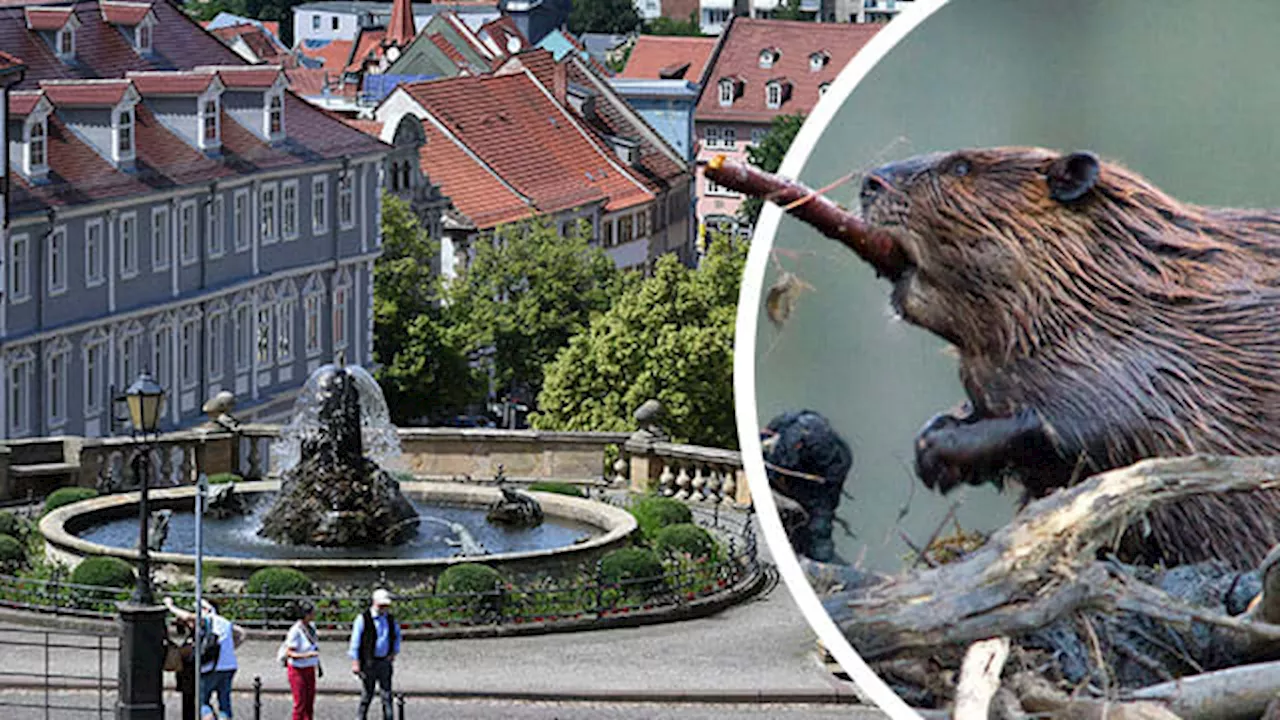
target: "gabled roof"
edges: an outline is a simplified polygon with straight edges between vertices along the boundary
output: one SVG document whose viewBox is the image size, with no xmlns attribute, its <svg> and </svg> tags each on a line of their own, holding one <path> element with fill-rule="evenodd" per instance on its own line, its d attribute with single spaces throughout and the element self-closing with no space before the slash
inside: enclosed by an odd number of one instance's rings
<svg viewBox="0 0 1280 720">
<path fill-rule="evenodd" d="M 128 97 L 133 89 L 130 80 L 72 80 L 40 81 L 40 87 L 46 97 L 58 108 L 88 108 L 115 107 Z"/>
<path fill-rule="evenodd" d="M 25 18 L 27 28 L 34 31 L 54 31 L 62 29 L 73 19 L 74 13 L 71 7 L 51 7 L 25 6 Z"/>
<path fill-rule="evenodd" d="M 521 32 L 515 22 L 509 15 L 503 14 L 498 18 L 482 25 L 476 35 L 498 57 L 506 57 L 525 50 L 529 48 L 529 41 Z"/>
<path fill-rule="evenodd" d="M 271 66 L 261 65 L 228 65 L 194 67 L 196 72 L 217 72 L 227 89 L 236 90 L 265 90 L 271 87 L 281 80 L 284 73 L 283 67 L 276 65 Z M 287 76 L 282 79 L 287 83 Z"/>
<path fill-rule="evenodd" d="M 385 38 L 385 29 L 361 29 L 356 38 L 354 51 L 350 56 L 348 63 L 345 69 L 348 72 L 359 72 L 363 70 L 365 61 L 369 59 L 380 59 L 382 55 L 382 45 Z"/>
<path fill-rule="evenodd" d="M 458 49 L 453 46 L 443 35 L 438 33 L 429 36 L 430 42 L 443 52 L 460 70 L 470 70 L 471 65 Z"/>
<path fill-rule="evenodd" d="M 653 79 L 682 79 L 699 83 L 717 41 L 715 37 L 689 37 L 642 35 L 637 38 L 626 65 L 618 77 Z M 663 74 L 665 69 L 687 66 L 682 75 Z"/>
<path fill-rule="evenodd" d="M 205 92 L 219 80 L 219 76 L 212 73 L 197 73 L 173 71 L 171 72 L 130 72 L 126 76 L 143 97 L 160 96 L 198 96 Z"/>
<path fill-rule="evenodd" d="M 697 121 L 732 121 L 766 123 L 779 114 L 809 113 L 820 97 L 819 86 L 832 81 L 854 56 L 884 25 L 877 24 L 820 23 L 734 17 L 724 32 L 707 72 L 695 114 Z M 766 84 L 773 80 L 789 81 L 792 85 L 790 96 L 779 108 L 769 108 L 766 103 Z M 721 106 L 715 85 L 723 78 L 737 78 L 743 83 L 742 94 L 729 106 Z M 768 68 L 759 67 L 759 56 L 765 48 L 776 49 L 780 54 Z M 810 69 L 810 54 L 827 51 L 831 59 L 815 72 Z"/>
<path fill-rule="evenodd" d="M 26 117 L 36 110 L 42 100 L 46 100 L 43 91 L 36 90 L 34 91 L 14 91 L 9 94 L 8 105 L 8 115 L 12 117 Z"/>
<path fill-rule="evenodd" d="M 333 40 L 313 48 L 308 45 L 300 47 L 301 52 L 308 57 L 316 59 L 322 63 L 321 67 L 336 76 L 341 75 L 350 62 L 354 43 L 349 40 Z"/>
<path fill-rule="evenodd" d="M 128 2 L 121 0 L 101 0 L 100 8 L 104 21 L 112 24 L 130 27 L 139 25 L 149 16 L 155 21 L 155 16 L 152 10 L 152 3 L 138 2 Z"/>
<path fill-rule="evenodd" d="M 609 212 L 652 200 L 654 195 L 616 161 L 609 149 L 600 147 L 590 133 L 579 126 L 568 111 L 554 102 L 549 92 L 528 72 L 494 76 L 464 77 L 406 85 L 404 90 L 453 136 L 495 174 L 544 212 L 554 212 L 601 201 Z M 432 173 L 432 181 L 443 182 L 444 178 Z"/>
<path fill-rule="evenodd" d="M 229 44 L 239 38 L 257 58 L 264 61 L 273 59 L 287 53 L 286 49 L 276 43 L 265 28 L 252 24 L 246 23 L 237 25 L 225 26 L 211 30 L 212 33 L 225 43 Z"/>
</svg>

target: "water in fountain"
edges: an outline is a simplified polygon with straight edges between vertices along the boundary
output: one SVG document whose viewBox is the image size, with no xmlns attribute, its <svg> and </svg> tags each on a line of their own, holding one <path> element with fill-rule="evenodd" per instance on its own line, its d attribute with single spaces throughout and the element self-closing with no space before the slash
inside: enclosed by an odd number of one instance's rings
<svg viewBox="0 0 1280 720">
<path fill-rule="evenodd" d="M 360 406 L 360 426 L 364 455 L 383 468 L 391 467 L 402 453 L 397 429 L 391 422 L 387 403 L 378 383 L 362 366 L 348 365 L 342 368 L 354 382 Z M 301 458 L 302 438 L 315 435 L 320 430 L 320 413 L 323 394 L 319 384 L 337 370 L 337 365 L 323 365 L 311 374 L 295 401 L 291 420 L 281 428 L 279 438 L 271 446 L 271 468 L 277 474 L 283 474 L 297 465 Z"/>
<path fill-rule="evenodd" d="M 398 483 L 375 461 L 364 454 L 365 421 L 362 396 L 379 402 L 384 418 L 373 417 L 373 421 L 385 420 L 385 403 L 375 381 L 356 366 L 327 365 L 313 372 L 295 404 L 300 410 L 289 426 L 289 440 L 297 443 L 297 457 L 283 473 L 280 490 L 258 533 L 279 543 L 298 545 L 341 546 L 399 545 L 418 534 L 418 512 L 401 493 Z M 384 440 L 374 444 L 384 454 L 389 445 L 399 449 Z"/>
</svg>

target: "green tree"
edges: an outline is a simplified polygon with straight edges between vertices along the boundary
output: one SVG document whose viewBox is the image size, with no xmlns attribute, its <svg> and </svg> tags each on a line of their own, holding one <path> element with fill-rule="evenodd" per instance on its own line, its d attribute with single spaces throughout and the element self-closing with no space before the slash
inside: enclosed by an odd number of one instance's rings
<svg viewBox="0 0 1280 720">
<path fill-rule="evenodd" d="M 423 416 L 435 419 L 460 413 L 469 404 L 483 398 L 484 386 L 450 336 L 439 301 L 440 284 L 432 274 L 432 259 L 438 254 L 438 245 L 429 238 L 407 203 L 390 194 L 384 194 L 382 209 L 383 253 L 375 263 L 374 282 L 374 357 L 380 365 L 377 378 L 383 389 L 393 421 L 401 425 Z"/>
<path fill-rule="evenodd" d="M 687 22 L 665 17 L 658 17 L 646 23 L 642 31 L 645 34 L 671 36 L 702 36 L 702 34 L 696 11 L 691 12 Z"/>
<path fill-rule="evenodd" d="M 279 21 L 279 39 L 288 49 L 293 47 L 292 27 L 293 23 L 293 7 L 308 0 L 198 0 L 182 5 L 184 11 L 198 21 L 213 20 L 221 11 L 266 22 Z"/>
<path fill-rule="evenodd" d="M 800 10 L 801 0 L 786 0 L 774 11 L 772 18 L 780 20 L 807 21 L 814 21 L 814 13 Z"/>
<path fill-rule="evenodd" d="M 764 171 L 772 173 L 777 172 L 784 157 L 805 119 L 804 114 L 775 115 L 769 131 L 760 143 L 750 146 L 748 150 L 748 162 Z M 751 197 L 746 199 L 739 208 L 739 217 L 745 224 L 754 225 L 764 203 L 758 198 Z"/>
<path fill-rule="evenodd" d="M 595 33 L 622 34 L 632 32 L 641 26 L 642 22 L 632 0 L 574 0 L 568 21 L 569 32 L 579 35 L 590 32 Z"/>
<path fill-rule="evenodd" d="M 538 400 L 539 410 L 529 421 L 538 429 L 624 431 L 636 428 L 632 412 L 647 399 L 658 398 L 666 410 L 662 423 L 675 440 L 721 447 L 737 447 L 733 405 L 732 378 L 733 338 L 740 278 L 745 263 L 746 244 L 732 244 L 725 236 L 715 235 L 701 266 L 695 270 L 683 266 L 670 254 L 659 259 L 653 276 L 628 289 L 605 314 L 593 321 L 587 331 L 575 337 L 546 370 L 546 381 Z"/>
<path fill-rule="evenodd" d="M 587 328 L 593 317 L 607 310 L 634 273 L 621 273 L 601 248 L 589 244 L 590 226 L 583 220 L 566 236 L 560 235 L 544 217 L 499 227 L 492 242 L 476 241 L 473 261 L 447 286 L 446 316 L 457 347 L 469 353 L 492 347 L 496 389 L 528 402 L 536 398 L 543 384 L 543 368 L 577 334 Z"/>
</svg>

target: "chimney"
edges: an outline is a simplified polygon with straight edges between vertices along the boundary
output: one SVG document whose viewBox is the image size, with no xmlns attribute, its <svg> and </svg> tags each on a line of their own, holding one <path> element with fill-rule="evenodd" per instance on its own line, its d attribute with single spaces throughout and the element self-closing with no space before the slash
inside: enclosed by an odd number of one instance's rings
<svg viewBox="0 0 1280 720">
<path fill-rule="evenodd" d="M 388 44 L 403 48 L 409 44 L 416 34 L 414 17 L 411 0 L 394 0 L 389 23 L 387 27 L 386 40 Z"/>
<path fill-rule="evenodd" d="M 555 63 L 553 80 L 554 82 L 553 93 L 557 103 L 563 106 L 567 104 L 567 91 L 568 85 L 566 64 L 563 62 Z"/>
</svg>

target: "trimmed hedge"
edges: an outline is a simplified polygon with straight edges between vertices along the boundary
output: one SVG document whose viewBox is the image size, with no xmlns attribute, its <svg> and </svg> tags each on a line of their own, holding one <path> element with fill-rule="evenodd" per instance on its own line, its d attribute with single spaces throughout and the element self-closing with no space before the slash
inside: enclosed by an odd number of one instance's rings
<svg viewBox="0 0 1280 720">
<path fill-rule="evenodd" d="M 663 587 L 665 569 L 657 554 L 650 549 L 633 547 L 615 550 L 603 556 L 600 563 L 601 580 L 605 583 L 618 585 L 629 596 L 639 596 L 644 597 L 654 594 Z M 642 579 L 646 582 L 630 582 Z"/>
<path fill-rule="evenodd" d="M 529 485 L 528 489 L 531 491 L 537 491 L 553 493 L 576 497 L 584 498 L 588 497 L 587 492 L 578 486 L 570 483 L 551 481 L 539 481 Z"/>
<path fill-rule="evenodd" d="M 96 556 L 85 559 L 76 566 L 70 575 L 70 582 L 74 584 L 115 588 L 128 588 L 135 584 L 135 573 L 133 568 L 130 564 L 119 558 L 108 556 Z"/>
<path fill-rule="evenodd" d="M 306 596 L 314 593 L 314 584 L 309 577 L 296 569 L 285 567 L 270 567 L 255 571 L 248 579 L 245 585 L 245 594 L 249 595 L 290 596 Z"/>
<path fill-rule="evenodd" d="M 439 577 L 436 584 L 436 594 L 473 593 L 486 593 L 502 587 L 505 583 L 501 575 L 494 569 L 486 565 L 475 563 L 461 563 L 447 568 Z"/>
<path fill-rule="evenodd" d="M 630 508 L 630 512 L 636 519 L 642 535 L 651 542 L 659 530 L 671 525 L 692 523 L 692 513 L 689 507 L 678 500 L 660 496 L 645 496 L 635 501 Z"/>
<path fill-rule="evenodd" d="M 221 472 L 208 476 L 208 484 L 213 485 L 236 483 L 243 480 L 242 476 L 229 472 Z"/>
<path fill-rule="evenodd" d="M 26 565 L 27 557 L 26 547 L 23 542 L 8 534 L 0 534 L 0 567 L 7 572 L 11 572 Z"/>
<path fill-rule="evenodd" d="M 25 540 L 31 530 L 30 522 L 10 512 L 0 512 L 0 535 L 6 535 L 21 540 Z"/>
<path fill-rule="evenodd" d="M 671 554 L 684 553 L 695 559 L 705 558 L 714 561 L 718 555 L 716 542 L 708 531 L 691 523 L 682 523 L 664 527 L 654 535 L 654 546 L 659 554 Z"/>
<path fill-rule="evenodd" d="M 98 496 L 98 492 L 95 488 L 79 487 L 62 487 L 49 494 L 45 500 L 44 513 L 47 514 L 60 507 Z"/>
</svg>

